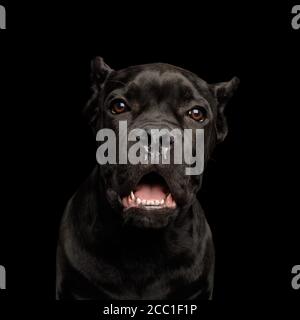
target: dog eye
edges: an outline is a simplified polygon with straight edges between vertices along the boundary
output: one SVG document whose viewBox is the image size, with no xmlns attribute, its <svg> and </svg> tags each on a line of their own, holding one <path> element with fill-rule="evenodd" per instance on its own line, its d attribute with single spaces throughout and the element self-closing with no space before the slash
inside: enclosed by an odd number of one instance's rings
<svg viewBox="0 0 300 320">
<path fill-rule="evenodd" d="M 197 106 L 188 111 L 188 116 L 192 118 L 192 119 L 196 121 L 201 122 L 205 121 L 207 118 L 207 112 L 205 108 L 203 107 Z"/>
<path fill-rule="evenodd" d="M 115 99 L 117 100 L 113 100 L 110 105 L 110 109 L 112 114 L 119 114 L 124 112 L 129 111 L 129 108 L 127 104 L 124 100 L 120 99 Z"/>
</svg>

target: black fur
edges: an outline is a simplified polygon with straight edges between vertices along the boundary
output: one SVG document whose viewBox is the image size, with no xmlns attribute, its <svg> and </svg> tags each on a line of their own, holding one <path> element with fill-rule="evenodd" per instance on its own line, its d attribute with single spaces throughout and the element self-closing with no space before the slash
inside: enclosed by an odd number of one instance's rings
<svg viewBox="0 0 300 320">
<path fill-rule="evenodd" d="M 97 165 L 90 176 L 68 203 L 62 220 L 57 255 L 57 299 L 208 299 L 212 298 L 214 267 L 214 250 L 211 232 L 202 209 L 196 197 L 201 186 L 202 176 L 185 176 L 184 165 L 129 165 Z M 163 63 L 134 66 L 118 71 L 114 71 L 104 63 L 102 58 L 98 57 L 92 63 L 93 94 L 84 111 L 95 133 L 101 128 L 111 128 L 118 132 L 118 120 L 128 120 L 128 130 L 135 128 L 166 128 L 170 129 L 177 128 L 205 128 L 205 157 L 206 161 L 217 143 L 225 138 L 227 131 L 227 124 L 224 115 L 224 107 L 238 85 L 239 81 L 236 77 L 228 82 L 210 85 L 189 71 Z M 133 209 L 123 212 L 120 197 L 127 195 L 146 172 L 156 172 L 164 178 L 176 200 L 177 206 L 175 210 L 166 209 L 163 213 L 159 214 Z M 187 108 L 201 103 L 206 105 L 209 120 L 201 124 L 185 116 Z M 125 98 L 132 107 L 131 111 L 115 116 L 107 108 L 112 96 Z"/>
</svg>

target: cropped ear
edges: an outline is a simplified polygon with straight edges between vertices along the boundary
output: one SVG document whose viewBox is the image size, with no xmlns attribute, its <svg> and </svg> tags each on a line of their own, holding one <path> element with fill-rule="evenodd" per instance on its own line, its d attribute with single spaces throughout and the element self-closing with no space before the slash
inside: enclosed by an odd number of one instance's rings
<svg viewBox="0 0 300 320">
<path fill-rule="evenodd" d="M 102 57 L 99 56 L 94 58 L 91 62 L 91 79 L 92 85 L 91 87 L 92 91 L 92 95 L 85 107 L 83 113 L 86 118 L 93 129 L 95 129 L 96 122 L 100 112 L 100 94 L 102 90 L 104 84 L 109 75 L 113 70 L 105 63 Z"/>
<path fill-rule="evenodd" d="M 210 85 L 213 94 L 217 102 L 217 115 L 216 124 L 217 142 L 222 142 L 225 138 L 227 136 L 228 130 L 227 122 L 224 114 L 224 110 L 227 103 L 234 93 L 238 87 L 240 81 L 237 77 L 233 77 L 230 81 L 218 83 Z"/>
<path fill-rule="evenodd" d="M 113 71 L 104 61 L 102 57 L 98 56 L 99 57 L 95 57 L 91 62 L 91 79 L 93 83 L 100 87 L 102 86 L 109 74 Z"/>
</svg>

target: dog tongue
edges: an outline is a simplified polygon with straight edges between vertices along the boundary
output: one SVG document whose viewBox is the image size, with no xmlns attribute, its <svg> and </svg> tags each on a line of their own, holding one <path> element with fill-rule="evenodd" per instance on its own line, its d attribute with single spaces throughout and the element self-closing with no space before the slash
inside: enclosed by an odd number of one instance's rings
<svg viewBox="0 0 300 320">
<path fill-rule="evenodd" d="M 135 192 L 135 196 L 142 199 L 149 200 L 160 200 L 165 198 L 166 196 L 166 194 L 163 187 L 160 185 L 155 185 L 139 184 Z"/>
</svg>

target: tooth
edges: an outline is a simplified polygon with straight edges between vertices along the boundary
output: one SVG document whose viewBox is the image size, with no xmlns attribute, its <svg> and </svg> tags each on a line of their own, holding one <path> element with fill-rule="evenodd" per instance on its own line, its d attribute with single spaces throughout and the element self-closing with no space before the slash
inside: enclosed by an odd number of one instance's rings
<svg viewBox="0 0 300 320">
<path fill-rule="evenodd" d="M 145 200 L 143 199 L 141 203 L 143 204 L 141 205 L 146 205 L 147 204 L 147 200 Z"/>
<path fill-rule="evenodd" d="M 137 197 L 136 201 L 138 205 L 142 203 L 142 200 L 141 199 Z"/>
<path fill-rule="evenodd" d="M 131 205 L 135 204 L 134 203 L 134 202 L 129 195 L 127 198 L 128 203 Z"/>
<path fill-rule="evenodd" d="M 165 201 L 167 207 L 171 207 L 173 202 L 173 199 L 171 194 L 168 194 L 168 195 L 165 200 Z"/>
<path fill-rule="evenodd" d="M 161 199 L 160 204 L 163 205 L 165 201 L 164 199 Z"/>
<path fill-rule="evenodd" d="M 156 205 L 160 205 L 160 201 L 159 200 L 155 200 L 154 203 Z"/>
<path fill-rule="evenodd" d="M 135 200 L 135 196 L 133 192 L 134 191 L 131 191 L 130 196 L 132 200 Z"/>
<path fill-rule="evenodd" d="M 165 200 L 166 206 L 170 208 L 176 208 L 177 204 L 176 206 L 176 202 L 173 198 L 171 194 L 168 194 L 168 195 Z"/>
</svg>

